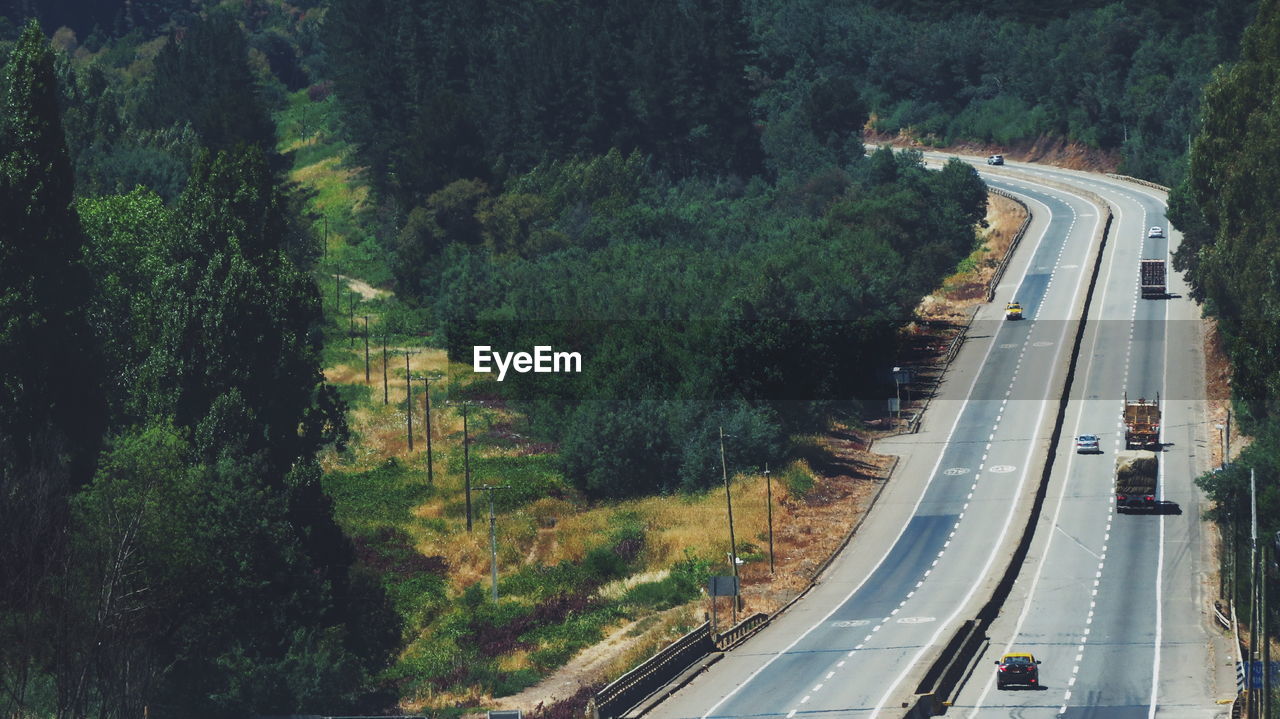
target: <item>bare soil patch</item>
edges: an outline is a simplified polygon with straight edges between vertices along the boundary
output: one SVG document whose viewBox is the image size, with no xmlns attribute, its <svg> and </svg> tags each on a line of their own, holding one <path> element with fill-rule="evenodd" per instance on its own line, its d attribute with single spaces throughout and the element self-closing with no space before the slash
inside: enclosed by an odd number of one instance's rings
<svg viewBox="0 0 1280 719">
<path fill-rule="evenodd" d="M 866 130 L 864 134 L 864 141 L 869 144 L 887 144 L 897 147 L 983 156 L 993 154 L 1002 154 L 1009 160 L 1032 162 L 1070 169 L 1098 172 L 1115 172 L 1121 160 L 1119 153 L 1092 148 L 1057 137 L 1042 136 L 1034 140 L 1021 142 L 1006 146 L 987 143 L 962 142 L 942 147 L 933 145 L 930 138 L 921 138 L 905 130 L 895 135 Z"/>
<path fill-rule="evenodd" d="M 350 290 L 358 293 L 363 300 L 367 301 L 383 297 L 391 296 L 393 294 L 388 290 L 375 288 L 363 280 L 342 275 L 337 276 L 343 280 Z"/>
</svg>

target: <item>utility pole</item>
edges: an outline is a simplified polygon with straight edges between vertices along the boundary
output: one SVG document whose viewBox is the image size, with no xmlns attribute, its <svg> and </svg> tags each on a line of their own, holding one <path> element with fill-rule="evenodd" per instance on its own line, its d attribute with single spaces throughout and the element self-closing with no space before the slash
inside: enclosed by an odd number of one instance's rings
<svg viewBox="0 0 1280 719">
<path fill-rule="evenodd" d="M 388 404 L 389 400 L 388 385 L 388 359 L 387 336 L 384 328 L 382 336 L 382 365 L 384 384 L 384 406 Z"/>
<path fill-rule="evenodd" d="M 1230 462 L 1230 442 L 1231 420 L 1231 411 L 1229 408 L 1226 414 L 1224 447 L 1223 468 L 1227 467 Z"/>
<path fill-rule="evenodd" d="M 423 390 L 425 399 L 424 406 L 424 412 L 426 428 L 426 438 L 427 476 L 429 485 L 434 485 L 433 472 L 432 439 L 431 410 L 431 402 L 429 388 L 429 383 L 432 378 L 430 375 L 423 375 L 421 378 L 424 384 Z"/>
<path fill-rule="evenodd" d="M 410 369 L 410 355 L 413 353 L 407 350 L 404 351 L 406 371 L 406 411 L 408 450 L 411 454 L 413 450 L 412 421 L 412 411 L 413 407 L 412 396 L 412 387 Z"/>
<path fill-rule="evenodd" d="M 1262 693 L 1261 716 L 1265 719 L 1271 719 L 1272 713 L 1271 681 L 1269 635 L 1269 628 L 1267 578 L 1269 564 L 1268 559 L 1268 545 L 1264 543 L 1261 548 L 1260 559 L 1260 628 L 1262 680 Z"/>
<path fill-rule="evenodd" d="M 1248 716 L 1257 718 L 1259 702 L 1255 697 L 1254 687 L 1255 679 L 1254 673 L 1259 655 L 1258 646 L 1259 621 L 1258 580 L 1256 488 L 1254 473 L 1251 469 L 1250 487 L 1251 499 L 1251 556 L 1250 577 L 1251 581 L 1250 608 L 1250 640 L 1249 665 L 1247 669 L 1248 707 Z"/>
<path fill-rule="evenodd" d="M 364 327 L 364 345 L 366 385 L 371 384 L 370 363 L 369 336 L 368 325 L 369 315 L 363 315 Z"/>
<path fill-rule="evenodd" d="M 508 489 L 508 486 L 494 486 L 485 484 L 477 488 L 487 493 L 489 501 L 489 531 L 491 550 L 491 568 L 492 598 L 495 604 L 498 600 L 498 574 L 496 550 L 496 518 L 494 506 L 493 491 L 501 489 Z"/>
<path fill-rule="evenodd" d="M 354 344 L 354 313 L 356 298 L 359 294 L 355 292 L 351 292 L 349 295 L 349 332 L 348 336 L 349 340 L 349 348 Z"/>
<path fill-rule="evenodd" d="M 1226 463 L 1226 448 L 1224 434 L 1225 424 L 1216 424 L 1215 427 L 1219 433 L 1219 442 L 1221 453 L 1221 458 L 1219 466 L 1219 470 L 1225 469 Z"/>
<path fill-rule="evenodd" d="M 771 482 L 770 472 L 766 462 L 764 470 L 764 474 L 766 479 L 767 499 L 768 532 L 769 540 L 770 575 L 773 575 L 775 570 L 774 561 L 774 543 L 772 513 Z"/>
<path fill-rule="evenodd" d="M 466 528 L 469 533 L 473 530 L 472 510 L 471 477 L 469 467 L 469 445 L 468 422 L 468 402 L 464 400 L 462 404 L 464 439 L 463 443 L 464 455 L 465 510 L 466 512 Z"/>
<path fill-rule="evenodd" d="M 731 548 L 730 553 L 730 561 L 735 579 L 735 584 L 739 585 L 736 591 L 740 592 L 740 583 L 735 540 L 730 486 L 727 474 L 727 466 L 723 441 L 724 437 L 722 425 L 719 429 L 720 441 L 720 452 L 722 463 L 722 472 L 726 495 L 728 514 L 728 523 Z M 737 624 L 738 596 L 736 592 L 732 599 L 733 605 L 733 625 Z"/>
<path fill-rule="evenodd" d="M 335 269 L 335 313 L 340 313 L 341 306 L 340 301 L 340 266 Z"/>
<path fill-rule="evenodd" d="M 1238 494 L 1236 490 L 1232 490 L 1232 495 L 1227 506 L 1229 526 L 1228 531 L 1230 549 L 1229 560 L 1229 590 L 1226 595 L 1233 606 L 1238 601 L 1238 585 L 1237 581 L 1238 563 L 1238 528 L 1239 521 Z"/>
</svg>

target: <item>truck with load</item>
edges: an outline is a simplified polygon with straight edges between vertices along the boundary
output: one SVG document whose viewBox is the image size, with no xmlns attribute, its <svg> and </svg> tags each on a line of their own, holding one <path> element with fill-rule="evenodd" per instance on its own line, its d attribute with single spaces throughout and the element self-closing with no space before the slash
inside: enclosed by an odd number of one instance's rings
<svg viewBox="0 0 1280 719">
<path fill-rule="evenodd" d="M 1117 452 L 1115 475 L 1115 492 L 1117 511 L 1122 513 L 1134 510 L 1152 510 L 1158 505 L 1157 488 L 1159 469 L 1159 454 L 1151 451 L 1127 451 Z"/>
<path fill-rule="evenodd" d="M 1158 393 L 1155 402 L 1141 398 L 1135 401 L 1127 400 L 1127 391 L 1124 396 L 1124 409 L 1125 445 L 1126 449 L 1134 449 L 1157 448 L 1161 442 L 1159 438 L 1161 414 Z"/>
<path fill-rule="evenodd" d="M 1167 298 L 1166 273 L 1166 262 L 1162 259 L 1141 259 L 1140 264 L 1140 285 L 1142 298 Z"/>
</svg>

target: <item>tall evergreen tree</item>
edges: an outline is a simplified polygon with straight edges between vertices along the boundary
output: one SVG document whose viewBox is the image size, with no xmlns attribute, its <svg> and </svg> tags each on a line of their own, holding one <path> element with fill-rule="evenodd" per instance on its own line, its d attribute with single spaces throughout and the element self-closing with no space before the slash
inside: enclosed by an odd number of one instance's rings
<svg viewBox="0 0 1280 719">
<path fill-rule="evenodd" d="M 232 148 L 239 144 L 254 145 L 265 151 L 273 151 L 275 144 L 275 130 L 259 94 L 256 81 L 248 64 L 248 46 L 243 33 L 235 21 L 224 14 L 216 13 L 195 22 L 180 35 L 174 34 L 156 58 L 152 83 L 144 101 L 140 118 L 152 128 L 164 128 L 173 124 L 190 123 L 205 146 L 216 150 Z"/>
<path fill-rule="evenodd" d="M 34 20 L 26 26 L 5 67 L 0 112 L 0 301 L 0 622 L 0 668 L 7 677 L 23 677 L 27 663 L 36 659 L 28 642 L 44 628 L 38 617 L 46 607 L 47 578 L 61 559 L 69 494 L 90 477 L 102 427 L 104 410 L 96 374 L 95 351 L 85 314 L 90 284 L 80 261 L 83 238 L 73 202 L 73 177 L 60 118 L 53 54 Z"/>
<path fill-rule="evenodd" d="M 1280 124 L 1280 112 L 1274 100 L 1280 90 L 1280 2 L 1265 0 L 1243 38 L 1240 62 L 1221 70 L 1205 89 L 1202 131 L 1192 150 L 1188 185 L 1170 200 L 1171 218 L 1180 227 L 1188 228 L 1188 241 L 1175 258 L 1177 266 L 1188 270 L 1196 292 L 1205 298 L 1220 321 L 1233 367 L 1233 392 L 1251 405 L 1257 417 L 1278 416 L 1274 403 L 1280 396 L 1280 328 L 1274 320 L 1280 301 L 1280 279 L 1275 272 L 1280 251 L 1280 191 L 1280 167 L 1275 160 L 1280 150 L 1276 129 Z M 1188 195 L 1194 198 L 1195 206 L 1185 201 Z"/>
</svg>

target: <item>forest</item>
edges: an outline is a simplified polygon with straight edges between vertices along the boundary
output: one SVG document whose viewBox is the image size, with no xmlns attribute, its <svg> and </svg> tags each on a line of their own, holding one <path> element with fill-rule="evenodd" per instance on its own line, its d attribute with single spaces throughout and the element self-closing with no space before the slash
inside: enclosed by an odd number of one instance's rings
<svg viewBox="0 0 1280 719">
<path fill-rule="evenodd" d="M 963 162 L 927 171 L 918 152 L 864 151 L 867 136 L 1010 150 L 1067 142 L 1115 159 L 1119 171 L 1176 186 L 1170 216 L 1188 238 L 1177 261 L 1222 329 L 1236 375 L 1237 408 L 1259 441 L 1209 491 L 1234 498 L 1246 466 L 1276 468 L 1277 336 L 1273 198 L 1254 192 L 1270 173 L 1267 97 L 1276 91 L 1276 2 L 1067 2 L 716 0 L 700 3 L 330 0 L 7 0 L 0 4 L 0 703 L 5 716 L 229 716 L 387 711 L 403 698 L 406 645 L 431 620 L 461 638 L 507 610 L 466 594 L 467 616 L 409 608 L 387 569 L 402 540 L 356 534 L 321 459 L 349 451 L 351 397 L 324 377 L 325 362 L 350 341 L 334 276 L 355 275 L 395 295 L 379 314 L 377 333 L 419 338 L 464 363 L 477 342 L 512 349 L 547 343 L 584 352 L 581 377 L 457 384 L 450 391 L 511 406 L 546 453 L 546 468 L 588 501 L 700 492 L 721 478 L 718 430 L 724 429 L 729 474 L 787 458 L 801 437 L 882 409 L 886 376 L 917 303 L 972 252 L 987 203 L 984 185 Z M 328 187 L 298 181 L 330 147 L 360 170 Z M 602 552 L 585 569 L 557 568 L 592 590 L 631 559 Z M 574 609 L 564 595 L 539 597 L 547 616 Z M 486 680 L 442 672 L 435 686 Z M 627 523 L 609 539 L 615 549 L 634 539 Z M 1278 507 L 1280 487 L 1268 485 L 1266 503 Z"/>
<path fill-rule="evenodd" d="M 1265 2 L 1243 38 L 1239 61 L 1220 70 L 1205 89 L 1201 128 L 1192 145 L 1187 178 L 1170 193 L 1169 217 L 1185 234 L 1174 260 L 1174 268 L 1186 273 L 1194 297 L 1216 321 L 1224 351 L 1231 363 L 1231 404 L 1240 431 L 1253 440 L 1221 471 L 1202 476 L 1200 484 L 1217 504 L 1215 514 L 1236 552 L 1248 551 L 1251 473 L 1256 476 L 1259 537 L 1280 539 L 1280 326 L 1277 322 L 1280 303 L 1280 239 L 1277 235 L 1276 203 L 1278 199 L 1275 124 L 1280 117 L 1272 99 L 1280 88 L 1280 9 L 1275 2 Z M 1247 605 L 1249 601 L 1241 589 L 1237 599 Z"/>
</svg>

